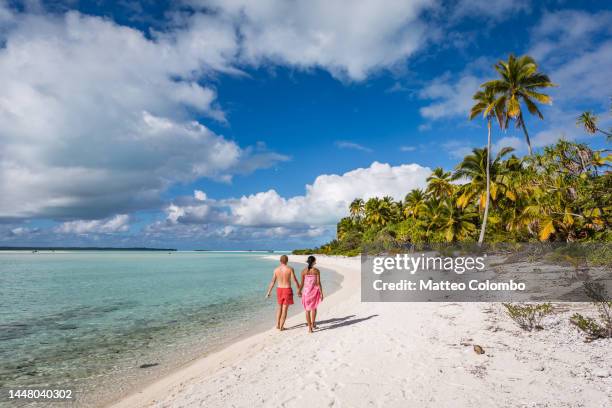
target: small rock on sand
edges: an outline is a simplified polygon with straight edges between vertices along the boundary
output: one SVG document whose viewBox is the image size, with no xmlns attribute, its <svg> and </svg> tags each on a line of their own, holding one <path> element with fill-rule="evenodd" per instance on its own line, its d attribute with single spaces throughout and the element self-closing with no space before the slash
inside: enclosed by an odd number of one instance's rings
<svg viewBox="0 0 612 408">
<path fill-rule="evenodd" d="M 482 347 L 478 345 L 474 345 L 473 347 L 474 351 L 478 354 L 485 354 L 485 352 L 483 348 Z"/>
<path fill-rule="evenodd" d="M 593 372 L 593 375 L 600 378 L 606 378 L 610 376 L 610 372 L 602 369 L 603 370 L 597 370 Z"/>
</svg>

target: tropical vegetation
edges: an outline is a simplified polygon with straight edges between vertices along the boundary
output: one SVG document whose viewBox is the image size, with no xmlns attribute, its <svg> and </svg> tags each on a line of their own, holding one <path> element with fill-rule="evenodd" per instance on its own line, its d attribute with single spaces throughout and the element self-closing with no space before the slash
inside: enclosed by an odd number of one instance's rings
<svg viewBox="0 0 612 408">
<path fill-rule="evenodd" d="M 298 253 L 317 252 L 321 253 L 354 255 L 363 251 L 365 247 L 424 243 L 461 242 L 516 242 L 549 241 L 563 242 L 611 240 L 612 174 L 609 170 L 610 157 L 607 149 L 595 150 L 585 144 L 562 140 L 534 154 L 524 118 L 526 112 L 543 119 L 538 103 L 550 104 L 552 99 L 541 90 L 554 85 L 546 74 L 540 72 L 535 61 L 529 56 L 516 57 L 510 54 L 507 61 L 500 61 L 494 66 L 499 78 L 484 82 L 474 95 L 474 104 L 469 114 L 470 120 L 480 116 L 486 121 L 487 142 L 485 147 L 475 148 L 450 171 L 440 168 L 434 169 L 423 188 L 406 192 L 405 198 L 399 200 L 389 197 L 356 198 L 349 206 L 349 215 L 338 222 L 336 239 L 318 248 L 294 251 Z M 493 124 L 503 132 L 511 121 L 523 131 L 529 154 L 519 158 L 512 148 L 504 148 L 491 155 Z M 587 132 L 611 135 L 598 127 L 597 117 L 590 112 L 585 112 L 576 120 Z"/>
</svg>

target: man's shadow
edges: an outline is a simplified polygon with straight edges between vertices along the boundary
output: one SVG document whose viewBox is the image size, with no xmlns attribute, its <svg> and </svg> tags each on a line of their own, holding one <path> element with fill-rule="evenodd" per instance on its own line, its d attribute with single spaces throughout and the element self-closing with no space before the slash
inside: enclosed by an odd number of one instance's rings
<svg viewBox="0 0 612 408">
<path fill-rule="evenodd" d="M 379 315 L 371 315 L 367 317 L 361 318 L 356 318 L 355 314 L 339 318 L 333 318 L 322 320 L 317 321 L 317 325 L 318 329 L 315 331 L 320 331 L 338 328 L 355 324 L 368 320 Z M 286 328 L 285 330 L 297 329 L 298 328 L 306 327 L 306 322 Z M 321 325 L 326 325 L 322 328 Z"/>
</svg>

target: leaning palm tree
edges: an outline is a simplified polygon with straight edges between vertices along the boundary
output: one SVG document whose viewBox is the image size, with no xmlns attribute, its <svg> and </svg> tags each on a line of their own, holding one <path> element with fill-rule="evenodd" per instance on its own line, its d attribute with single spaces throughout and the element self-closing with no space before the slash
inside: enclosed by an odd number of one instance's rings
<svg viewBox="0 0 612 408">
<path fill-rule="evenodd" d="M 604 131 L 597 126 L 598 117 L 590 111 L 585 111 L 579 116 L 578 116 L 576 124 L 583 127 L 586 132 L 590 134 L 595 134 L 597 131 L 605 135 L 609 138 L 612 137 L 612 133 Z"/>
<path fill-rule="evenodd" d="M 503 113 L 501 107 L 496 104 L 496 96 L 492 89 L 488 88 L 484 89 L 475 93 L 473 97 L 475 104 L 472 106 L 469 117 L 471 121 L 477 116 L 481 114 L 487 121 L 487 127 L 488 135 L 487 139 L 486 176 L 486 193 L 483 220 L 478 241 L 478 245 L 482 245 L 485 233 L 489 208 L 490 194 L 490 161 L 491 143 L 492 139 L 491 134 L 491 123 L 494 116 L 497 120 L 501 129 L 503 126 Z"/>
<path fill-rule="evenodd" d="M 521 104 L 525 105 L 529 113 L 543 119 L 543 116 L 538 107 L 537 103 L 552 104 L 552 98 L 538 90 L 555 86 L 547 75 L 538 71 L 538 65 L 532 57 L 525 55 L 517 58 L 511 53 L 506 61 L 501 60 L 494 66 L 501 78 L 483 83 L 483 88 L 489 88 L 494 94 L 498 95 L 495 104 L 503 110 L 505 119 L 504 128 L 507 127 L 507 122 L 511 119 L 515 120 L 517 126 L 523 130 L 530 155 L 532 155 L 532 149 Z"/>
<path fill-rule="evenodd" d="M 360 198 L 355 198 L 351 203 L 349 207 L 349 210 L 352 217 L 357 219 L 362 217 L 364 210 L 364 200 Z"/>
</svg>

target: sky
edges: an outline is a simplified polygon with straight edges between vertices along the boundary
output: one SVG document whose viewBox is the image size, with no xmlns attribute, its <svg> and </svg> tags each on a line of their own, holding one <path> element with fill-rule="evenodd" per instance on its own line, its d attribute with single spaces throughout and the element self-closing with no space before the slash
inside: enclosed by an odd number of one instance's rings
<svg viewBox="0 0 612 408">
<path fill-rule="evenodd" d="M 532 55 L 557 86 L 549 91 L 554 104 L 541 108 L 545 119 L 527 118 L 527 125 L 536 151 L 562 138 L 604 148 L 604 137 L 588 135 L 574 124 L 577 115 L 588 109 L 599 115 L 601 128 L 612 127 L 610 112 L 612 57 L 612 3 L 604 1 L 453 0 L 337 0 L 299 0 L 69 1 L 0 1 L 0 246 L 142 246 L 188 249 L 289 249 L 321 245 L 334 237 L 336 221 L 347 214 L 347 206 L 355 197 L 391 196 L 401 200 L 410 189 L 424 187 L 428 176 L 436 166 L 450 170 L 472 149 L 486 144 L 486 129 L 482 119 L 467 120 L 473 96 L 482 82 L 495 78 L 493 65 L 511 53 Z M 512 127 L 503 132 L 494 128 L 494 149 L 511 146 L 519 156 L 527 153 L 522 132 Z"/>
</svg>

